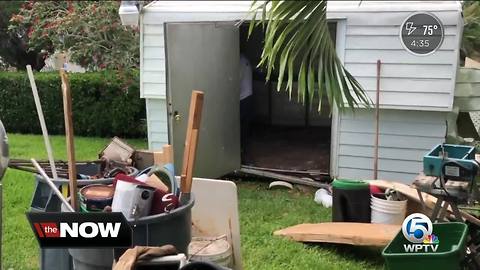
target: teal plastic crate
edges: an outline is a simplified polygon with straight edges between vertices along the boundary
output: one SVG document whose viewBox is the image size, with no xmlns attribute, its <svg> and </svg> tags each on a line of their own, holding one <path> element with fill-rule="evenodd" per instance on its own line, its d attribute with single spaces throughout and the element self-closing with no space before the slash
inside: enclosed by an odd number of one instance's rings
<svg viewBox="0 0 480 270">
<path fill-rule="evenodd" d="M 426 252 L 409 253 L 405 251 L 404 244 L 411 244 L 404 236 L 401 230 L 391 242 L 385 248 L 382 253 L 386 263 L 386 270 L 423 270 L 427 269 L 444 270 L 452 270 L 461 269 L 461 264 L 465 257 L 467 233 L 467 225 L 459 222 L 451 222 L 447 223 L 433 223 L 433 232 L 439 239 L 438 249 L 436 253 L 431 252 L 425 253 Z"/>
<path fill-rule="evenodd" d="M 475 165 L 475 148 L 471 146 L 446 144 L 443 144 L 443 149 L 447 154 L 446 158 L 439 154 L 442 152 L 442 144 L 440 144 L 435 147 L 428 153 L 424 156 L 423 161 L 423 170 L 425 175 L 431 176 L 435 176 L 440 177 L 442 170 L 442 166 L 445 161 L 454 161 L 459 163 L 465 167 L 471 170 Z"/>
</svg>

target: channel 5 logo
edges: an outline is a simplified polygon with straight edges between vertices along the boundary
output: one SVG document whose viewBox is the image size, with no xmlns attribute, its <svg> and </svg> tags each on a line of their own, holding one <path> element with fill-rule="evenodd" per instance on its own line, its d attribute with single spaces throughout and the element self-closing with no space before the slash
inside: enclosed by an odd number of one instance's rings
<svg viewBox="0 0 480 270">
<path fill-rule="evenodd" d="M 418 251 L 427 252 L 430 250 L 434 252 L 438 249 L 439 240 L 438 237 L 433 234 L 433 225 L 430 219 L 426 215 L 419 213 L 415 213 L 408 216 L 404 221 L 402 225 L 402 232 L 404 236 L 411 244 L 404 244 L 405 251 L 408 252 L 420 252 Z"/>
</svg>

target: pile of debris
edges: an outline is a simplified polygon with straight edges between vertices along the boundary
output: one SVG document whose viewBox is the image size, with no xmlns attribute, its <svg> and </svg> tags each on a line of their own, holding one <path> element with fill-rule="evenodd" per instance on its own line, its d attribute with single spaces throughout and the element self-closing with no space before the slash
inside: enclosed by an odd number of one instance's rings
<svg viewBox="0 0 480 270">
<path fill-rule="evenodd" d="M 479 156 L 475 154 L 474 146 L 439 144 L 425 155 L 423 172 L 418 175 L 412 185 L 382 180 L 333 180 L 331 194 L 329 188 L 318 190 L 315 200 L 325 206 L 332 205 L 332 222 L 313 224 L 301 224 L 276 231 L 275 235 L 283 236 L 296 241 L 305 242 L 322 242 L 363 246 L 385 247 L 382 253 L 386 261 L 388 269 L 406 269 L 410 256 L 407 246 L 418 244 L 416 248 L 426 252 L 415 252 L 414 256 L 421 256 L 423 260 L 430 262 L 441 261 L 451 269 L 464 265 L 480 268 L 480 218 L 480 191 L 477 184 L 480 171 Z M 422 245 L 430 245 L 432 250 L 437 250 L 442 242 L 442 258 L 437 254 L 428 252 Z M 422 231 L 410 230 L 413 218 L 422 227 Z M 423 266 L 409 267 L 411 269 L 423 269 Z"/>
</svg>

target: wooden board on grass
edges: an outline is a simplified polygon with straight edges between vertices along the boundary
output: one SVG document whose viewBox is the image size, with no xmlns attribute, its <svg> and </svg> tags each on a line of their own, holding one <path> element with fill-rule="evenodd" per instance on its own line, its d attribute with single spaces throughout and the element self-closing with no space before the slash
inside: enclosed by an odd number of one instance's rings
<svg viewBox="0 0 480 270">
<path fill-rule="evenodd" d="M 274 235 L 282 236 L 295 241 L 302 242 L 317 242 L 343 244 L 347 244 L 359 246 L 377 246 L 382 247 L 387 245 L 396 235 L 401 230 L 401 225 L 374 224 L 366 223 L 334 222 L 326 222 L 328 223 L 306 224 L 301 224 L 279 230 L 274 232 Z"/>
</svg>

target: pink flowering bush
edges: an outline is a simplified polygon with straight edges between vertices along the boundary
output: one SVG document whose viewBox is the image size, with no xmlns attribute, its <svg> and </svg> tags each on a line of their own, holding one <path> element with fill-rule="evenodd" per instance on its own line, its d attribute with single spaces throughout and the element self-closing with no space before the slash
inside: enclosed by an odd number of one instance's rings
<svg viewBox="0 0 480 270">
<path fill-rule="evenodd" d="M 139 30 L 131 27 L 122 26 L 118 14 L 119 2 L 115 1 L 28 1 L 23 4 L 18 13 L 13 15 L 10 20 L 10 29 L 28 38 L 28 46 L 33 50 L 44 50 L 46 56 L 56 51 L 69 51 L 72 61 L 90 70 L 107 69 L 117 69 L 139 67 Z"/>
</svg>

